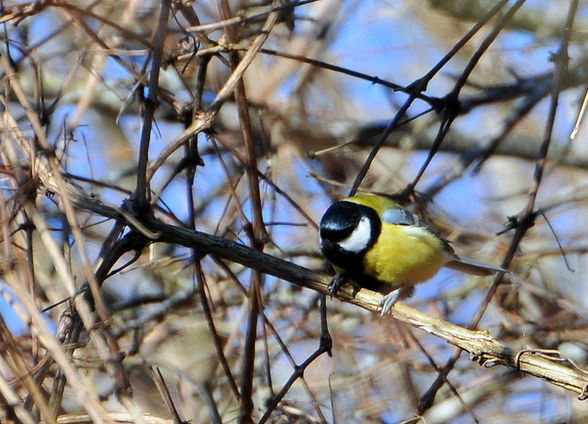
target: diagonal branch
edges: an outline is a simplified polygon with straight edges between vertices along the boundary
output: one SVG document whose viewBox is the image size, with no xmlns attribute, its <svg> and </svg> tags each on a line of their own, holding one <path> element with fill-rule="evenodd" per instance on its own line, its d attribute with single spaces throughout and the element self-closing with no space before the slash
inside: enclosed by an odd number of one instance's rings
<svg viewBox="0 0 588 424">
<path fill-rule="evenodd" d="M 512 349 L 496 340 L 486 331 L 471 330 L 428 315 L 401 303 L 397 303 L 391 312 L 394 318 L 419 328 L 448 342 L 469 353 L 472 359 L 486 367 L 501 365 L 535 376 L 555 385 L 577 393 L 580 399 L 584 399 L 588 382 L 588 375 L 570 363 L 560 358 L 546 357 L 531 351 L 523 351 L 520 355 Z M 332 277 L 318 273 L 284 260 L 223 238 L 200 232 L 188 230 L 154 220 L 148 225 L 151 229 L 160 233 L 159 242 L 175 243 L 188 247 L 195 247 L 200 250 L 241 264 L 248 267 L 324 294 L 329 294 L 328 285 Z M 361 290 L 354 298 L 350 290 L 342 290 L 337 297 L 341 300 L 372 311 L 378 311 L 382 295 L 366 290 Z"/>
</svg>

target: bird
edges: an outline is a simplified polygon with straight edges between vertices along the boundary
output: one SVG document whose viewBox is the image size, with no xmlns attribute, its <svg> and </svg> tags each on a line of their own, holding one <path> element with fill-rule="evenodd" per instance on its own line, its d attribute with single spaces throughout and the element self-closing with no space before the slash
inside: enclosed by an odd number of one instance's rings
<svg viewBox="0 0 588 424">
<path fill-rule="evenodd" d="M 320 249 L 325 258 L 332 264 L 337 274 L 329 284 L 330 293 L 335 296 L 345 283 L 351 283 L 355 288 L 354 294 L 362 287 L 385 295 L 381 302 L 381 316 L 386 315 L 402 294 L 411 292 L 415 285 L 431 279 L 443 267 L 475 275 L 484 276 L 500 272 L 508 272 L 504 268 L 487 264 L 457 255 L 449 243 L 420 217 L 403 208 L 394 200 L 386 196 L 374 194 L 349 196 L 332 203 L 321 218 L 319 227 Z"/>
</svg>

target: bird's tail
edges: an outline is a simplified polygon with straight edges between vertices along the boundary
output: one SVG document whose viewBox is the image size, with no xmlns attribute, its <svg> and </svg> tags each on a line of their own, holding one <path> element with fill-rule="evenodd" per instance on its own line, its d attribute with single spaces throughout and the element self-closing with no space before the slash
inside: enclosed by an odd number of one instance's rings
<svg viewBox="0 0 588 424">
<path fill-rule="evenodd" d="M 500 272 L 509 272 L 502 267 L 491 265 L 468 258 L 464 258 L 455 256 L 450 259 L 445 265 L 446 267 L 462 272 L 474 275 L 485 276 Z"/>
</svg>

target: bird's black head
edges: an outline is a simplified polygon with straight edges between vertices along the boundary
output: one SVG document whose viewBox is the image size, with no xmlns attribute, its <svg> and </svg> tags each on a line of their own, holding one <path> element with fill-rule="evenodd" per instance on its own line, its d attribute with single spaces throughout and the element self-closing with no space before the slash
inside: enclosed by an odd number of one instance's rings
<svg viewBox="0 0 588 424">
<path fill-rule="evenodd" d="M 381 222 L 376 211 L 370 207 L 353 202 L 344 200 L 333 203 L 327 210 L 320 221 L 320 248 L 325 257 L 334 264 L 346 269 L 351 265 L 360 263 L 364 254 L 376 241 L 381 230 Z"/>
</svg>

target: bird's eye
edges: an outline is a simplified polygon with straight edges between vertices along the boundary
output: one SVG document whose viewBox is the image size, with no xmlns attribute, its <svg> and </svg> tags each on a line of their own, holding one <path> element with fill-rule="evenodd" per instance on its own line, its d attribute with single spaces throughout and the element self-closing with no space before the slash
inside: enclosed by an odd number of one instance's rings
<svg viewBox="0 0 588 424">
<path fill-rule="evenodd" d="M 352 233 L 356 226 L 355 223 L 347 221 L 341 221 L 335 220 L 333 221 L 324 221 L 321 225 L 320 230 L 320 234 L 321 238 L 330 240 L 334 242 L 342 240 L 349 236 Z"/>
</svg>

